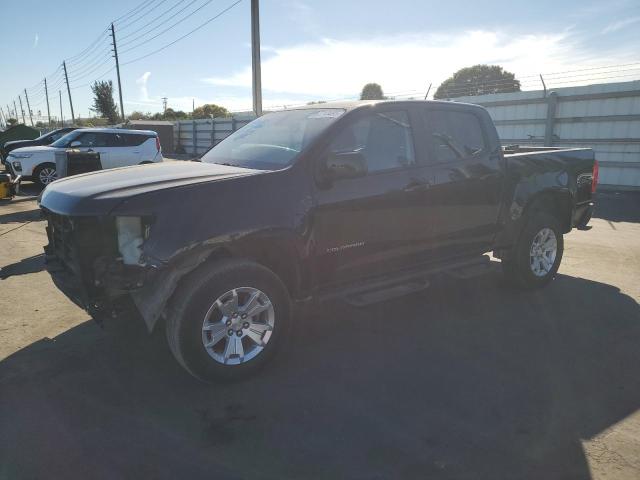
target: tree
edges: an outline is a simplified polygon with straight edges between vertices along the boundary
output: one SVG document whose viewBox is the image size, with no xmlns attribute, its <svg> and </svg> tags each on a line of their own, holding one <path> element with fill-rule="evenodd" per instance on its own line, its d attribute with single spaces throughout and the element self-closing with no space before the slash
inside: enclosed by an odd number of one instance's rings
<svg viewBox="0 0 640 480">
<path fill-rule="evenodd" d="M 91 88 L 94 95 L 94 102 L 93 106 L 100 116 L 108 119 L 109 123 L 113 124 L 118 121 L 118 116 L 116 106 L 113 97 L 113 85 L 111 80 L 107 81 L 95 81 Z"/>
<path fill-rule="evenodd" d="M 150 115 L 144 113 L 140 111 L 134 111 L 128 115 L 128 119 L 131 120 L 144 120 L 148 119 Z"/>
<path fill-rule="evenodd" d="M 197 108 L 193 111 L 192 118 L 197 119 L 201 119 L 215 117 L 228 117 L 229 113 L 227 109 L 223 107 L 219 106 L 215 104 L 206 104 Z"/>
<path fill-rule="evenodd" d="M 503 93 L 520 91 L 520 84 L 519 80 L 515 79 L 515 75 L 505 70 L 501 66 L 495 65 L 479 65 L 481 64 L 461 69 L 456 72 L 439 86 L 434 95 L 434 99 L 440 99 L 453 98 L 471 95 L 481 95 L 495 93 Z"/>
<path fill-rule="evenodd" d="M 385 98 L 383 92 L 382 88 L 379 84 L 375 83 L 367 83 L 363 88 L 360 97 L 361 100 L 376 100 Z"/>
<path fill-rule="evenodd" d="M 183 111 L 177 110 L 179 111 L 176 111 L 169 107 L 164 111 L 163 115 L 163 119 L 171 121 L 172 120 L 177 120 L 186 119 L 190 116 L 189 115 Z M 222 109 L 225 111 L 226 113 L 226 109 Z M 221 108 L 223 107 L 219 107 L 217 108 Z"/>
<path fill-rule="evenodd" d="M 13 126 L 18 124 L 18 120 L 15 118 L 8 118 L 7 121 L 8 126 Z"/>
</svg>

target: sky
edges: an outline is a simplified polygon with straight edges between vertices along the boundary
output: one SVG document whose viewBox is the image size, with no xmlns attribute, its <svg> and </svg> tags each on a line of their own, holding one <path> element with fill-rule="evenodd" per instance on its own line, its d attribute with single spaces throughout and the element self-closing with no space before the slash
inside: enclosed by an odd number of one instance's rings
<svg viewBox="0 0 640 480">
<path fill-rule="evenodd" d="M 640 78 L 640 0 L 583 1 L 484 1 L 458 0 L 454 2 L 403 0 L 386 1 L 362 0 L 260 0 L 263 98 L 265 109 L 315 100 L 333 100 L 357 97 L 364 83 L 378 82 L 389 96 L 423 96 L 431 83 L 433 93 L 441 81 L 460 68 L 480 63 L 498 64 L 516 74 L 525 89 L 540 89 L 538 74 L 543 73 L 550 88 L 603 81 L 628 81 Z M 47 112 L 42 79 L 47 77 L 52 115 L 60 115 L 58 90 L 62 91 L 64 118 L 70 117 L 68 98 L 60 65 L 66 58 L 76 116 L 88 117 L 93 97 L 88 84 L 99 76 L 116 81 L 113 58 L 109 57 L 109 34 L 105 31 L 114 20 L 121 65 L 121 77 L 125 111 L 161 112 L 163 96 L 171 108 L 186 110 L 205 103 L 216 103 L 234 111 L 251 110 L 250 0 L 243 0 L 201 28 L 158 53 L 153 52 L 195 29 L 233 4 L 236 0 L 112 0 L 108 1 L 66 0 L 62 2 L 0 0 L 4 22 L 0 50 L 3 66 L 0 81 L 0 107 L 5 111 L 21 93 L 25 108 L 24 88 L 29 94 L 32 111 Z M 141 10 L 125 15 L 143 3 Z"/>
</svg>

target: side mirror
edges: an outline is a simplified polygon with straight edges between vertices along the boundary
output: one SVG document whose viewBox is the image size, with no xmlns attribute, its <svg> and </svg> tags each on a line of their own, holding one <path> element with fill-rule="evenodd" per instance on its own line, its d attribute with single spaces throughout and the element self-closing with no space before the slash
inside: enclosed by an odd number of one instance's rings
<svg viewBox="0 0 640 480">
<path fill-rule="evenodd" d="M 368 170 L 365 158 L 363 154 L 359 152 L 344 152 L 342 153 L 331 153 L 327 158 L 325 164 L 326 171 L 332 180 L 336 179 L 357 178 L 366 176 Z"/>
<path fill-rule="evenodd" d="M 74 148 L 82 145 L 82 142 L 77 140 L 70 142 L 70 147 Z"/>
</svg>

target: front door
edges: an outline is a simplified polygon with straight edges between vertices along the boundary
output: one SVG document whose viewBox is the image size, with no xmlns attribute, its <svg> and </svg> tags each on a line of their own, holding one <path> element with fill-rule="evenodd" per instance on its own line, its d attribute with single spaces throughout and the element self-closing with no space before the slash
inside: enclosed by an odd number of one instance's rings
<svg viewBox="0 0 640 480">
<path fill-rule="evenodd" d="M 312 245 L 318 284 L 322 286 L 365 278 L 404 268 L 402 260 L 406 253 L 406 189 L 409 182 L 409 168 L 415 165 L 415 153 L 412 130 L 408 111 L 397 107 L 376 106 L 351 118 L 344 118 L 346 124 L 332 141 L 327 152 L 317 160 L 323 161 L 330 153 L 360 152 L 367 163 L 368 175 L 359 178 L 335 180 L 329 187 L 318 188 L 316 197 L 317 205 L 313 215 Z"/>
<path fill-rule="evenodd" d="M 100 161 L 103 169 L 113 168 L 109 144 L 109 134 L 102 132 L 94 132 L 88 131 L 80 134 L 74 141 L 79 141 L 80 145 L 77 148 L 82 151 L 89 152 L 96 152 L 100 154 Z"/>
</svg>

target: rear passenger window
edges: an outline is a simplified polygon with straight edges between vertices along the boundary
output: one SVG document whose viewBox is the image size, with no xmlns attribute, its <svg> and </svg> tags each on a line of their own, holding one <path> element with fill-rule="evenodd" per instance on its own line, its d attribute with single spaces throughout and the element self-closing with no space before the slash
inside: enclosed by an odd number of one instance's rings
<svg viewBox="0 0 640 480">
<path fill-rule="evenodd" d="M 147 140 L 154 137 L 149 136 L 144 134 L 122 134 L 124 146 L 139 146 Z"/>
<path fill-rule="evenodd" d="M 392 111 L 368 114 L 347 126 L 333 141 L 330 149 L 332 153 L 361 152 L 365 158 L 369 172 L 373 172 L 394 169 L 407 166 L 415 162 L 412 134 L 408 114 L 403 111 Z"/>
<path fill-rule="evenodd" d="M 477 155 L 485 149 L 484 139 L 481 124 L 477 116 L 471 113 L 455 111 L 435 110 L 426 111 L 427 130 L 431 137 L 435 157 L 433 161 L 438 163 L 451 162 Z"/>
</svg>

